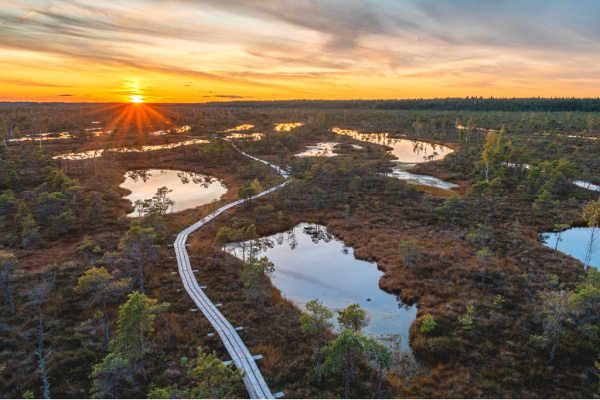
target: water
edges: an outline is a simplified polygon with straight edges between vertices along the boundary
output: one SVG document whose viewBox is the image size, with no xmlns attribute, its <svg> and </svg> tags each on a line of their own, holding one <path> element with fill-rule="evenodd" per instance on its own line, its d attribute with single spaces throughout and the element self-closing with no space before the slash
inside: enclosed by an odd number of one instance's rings
<svg viewBox="0 0 600 400">
<path fill-rule="evenodd" d="M 409 350 L 408 333 L 410 325 L 416 317 L 417 307 L 404 305 L 399 298 L 380 289 L 378 283 L 383 273 L 377 269 L 376 263 L 359 260 L 353 257 L 352 248 L 344 246 L 342 242 L 326 231 L 326 227 L 317 224 L 301 223 L 289 231 L 261 238 L 261 250 L 257 257 L 267 256 L 275 266 L 275 272 L 271 282 L 281 291 L 282 295 L 304 309 L 306 302 L 317 298 L 335 313 L 332 322 L 337 323 L 337 312 L 354 303 L 358 303 L 366 311 L 371 323 L 363 330 L 364 334 L 381 338 L 400 337 L 403 350 Z M 237 256 L 242 257 L 238 249 Z"/>
<path fill-rule="evenodd" d="M 389 152 L 401 162 L 406 163 L 418 163 L 442 159 L 448 154 L 454 151 L 448 147 L 419 141 L 414 140 L 402 139 L 390 137 L 389 133 L 360 133 L 354 130 L 346 130 L 338 128 L 332 128 L 331 130 L 339 134 L 347 135 L 357 140 L 370 142 L 376 144 L 388 146 L 393 149 Z"/>
<path fill-rule="evenodd" d="M 448 182 L 442 180 L 432 176 L 409 173 L 407 170 L 415 166 L 417 164 L 397 163 L 397 166 L 392 168 L 392 176 L 405 181 L 412 184 L 419 185 L 424 185 L 438 188 L 448 190 L 459 185 Z"/>
<path fill-rule="evenodd" d="M 245 125 L 240 125 L 233 128 L 228 129 L 223 131 L 224 132 L 232 132 L 244 130 L 248 130 L 254 128 L 254 125 L 250 124 L 243 124 Z"/>
<path fill-rule="evenodd" d="M 133 203 L 137 200 L 149 199 L 153 197 L 158 189 L 165 186 L 173 191 L 166 196 L 175 201 L 174 207 L 168 211 L 176 212 L 210 203 L 214 199 L 218 199 L 228 190 L 221 180 L 211 176 L 190 172 L 174 170 L 165 170 L 152 169 L 148 170 L 135 170 L 126 172 L 126 181 L 120 186 L 129 190 L 133 193 L 124 197 Z M 139 217 L 137 210 L 127 215 L 130 217 Z"/>
<path fill-rule="evenodd" d="M 276 124 L 275 129 L 275 130 L 280 132 L 283 131 L 289 131 L 292 129 L 303 125 L 305 123 L 299 122 L 297 123 L 280 123 Z"/>
<path fill-rule="evenodd" d="M 59 133 L 46 133 L 31 135 L 26 136 L 21 138 L 7 139 L 8 142 L 17 142 L 34 141 L 38 141 L 43 140 L 41 141 L 52 140 L 58 140 L 73 139 L 74 137 L 67 132 L 61 132 Z"/>
<path fill-rule="evenodd" d="M 341 144 L 336 142 L 323 142 L 318 144 L 315 146 L 305 146 L 308 148 L 305 151 L 297 154 L 294 156 L 300 157 L 317 156 L 321 156 L 330 157 L 339 155 L 333 151 Z M 364 147 L 357 145 L 350 145 L 355 149 L 361 149 Z"/>
<path fill-rule="evenodd" d="M 117 153 L 142 152 L 166 149 L 170 149 L 182 146 L 205 143 L 210 141 L 203 139 L 191 139 L 191 140 L 161 145 L 152 145 L 137 147 L 129 147 L 113 148 L 108 151 Z M 105 150 L 99 149 L 101 150 L 93 150 L 82 152 L 64 154 L 53 157 L 53 159 L 64 158 L 62 159 L 77 160 L 84 160 L 102 156 Z"/>
<path fill-rule="evenodd" d="M 582 188 L 600 192 L 600 186 L 596 185 L 584 180 L 576 180 L 572 182 L 577 186 Z"/>
<path fill-rule="evenodd" d="M 584 264 L 590 238 L 591 228 L 571 228 L 561 233 L 561 240 L 558 245 L 558 250 L 579 260 Z M 590 265 L 600 268 L 600 229 L 596 233 L 595 250 L 590 261 Z M 556 244 L 557 233 L 553 232 L 547 232 L 542 234 L 540 240 L 543 244 L 553 249 Z"/>
<path fill-rule="evenodd" d="M 256 141 L 262 139 L 265 135 L 261 133 L 232 133 L 225 137 L 227 139 L 239 139 L 237 140 L 246 139 Z"/>
</svg>

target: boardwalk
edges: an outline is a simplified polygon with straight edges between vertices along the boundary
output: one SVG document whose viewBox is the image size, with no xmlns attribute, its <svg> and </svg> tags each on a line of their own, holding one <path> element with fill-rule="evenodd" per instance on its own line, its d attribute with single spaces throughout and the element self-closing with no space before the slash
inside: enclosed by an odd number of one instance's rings
<svg viewBox="0 0 600 400">
<path fill-rule="evenodd" d="M 271 399 L 275 398 L 268 387 L 254 359 L 234 328 L 200 288 L 194 276 L 185 245 L 190 234 L 222 213 L 242 203 L 244 200 L 239 200 L 223 207 L 179 233 L 174 243 L 179 273 L 187 292 L 202 312 L 213 326 L 216 332 L 220 337 L 237 368 L 245 372 L 244 382 L 251 399 Z M 287 178 L 289 172 L 243 152 L 238 149 L 244 155 L 273 167 L 278 173 Z M 284 183 L 258 194 L 254 198 L 263 196 L 289 184 L 289 178 Z"/>
</svg>

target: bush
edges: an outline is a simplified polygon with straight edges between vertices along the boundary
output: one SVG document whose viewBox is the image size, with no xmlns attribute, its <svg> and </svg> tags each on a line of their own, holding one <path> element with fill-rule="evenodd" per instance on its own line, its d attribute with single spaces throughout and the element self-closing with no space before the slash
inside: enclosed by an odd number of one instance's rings
<svg viewBox="0 0 600 400">
<path fill-rule="evenodd" d="M 429 314 L 427 314 L 424 318 L 424 319 L 419 329 L 420 333 L 426 334 L 432 331 L 437 327 L 437 323 L 435 321 L 433 316 Z"/>
</svg>

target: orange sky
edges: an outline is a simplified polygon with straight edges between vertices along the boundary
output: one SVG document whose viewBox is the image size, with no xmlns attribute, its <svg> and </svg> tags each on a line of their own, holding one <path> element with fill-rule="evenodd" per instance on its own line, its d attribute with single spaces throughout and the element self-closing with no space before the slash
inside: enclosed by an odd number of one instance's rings
<svg viewBox="0 0 600 400">
<path fill-rule="evenodd" d="M 194 0 L 165 1 L 153 0 L 119 2 L 95 0 L 52 0 L 20 2 L 0 0 L 0 101 L 33 101 L 98 102 L 129 101 L 132 96 L 141 96 L 147 102 L 199 102 L 244 99 L 254 100 L 384 98 L 420 98 L 458 96 L 491 96 L 500 97 L 557 96 L 596 97 L 600 95 L 600 29 L 596 19 L 600 4 L 593 1 L 522 1 L 504 0 L 496 2 L 412 0 L 401 1 L 327 0 L 316 2 L 305 0 Z"/>
</svg>

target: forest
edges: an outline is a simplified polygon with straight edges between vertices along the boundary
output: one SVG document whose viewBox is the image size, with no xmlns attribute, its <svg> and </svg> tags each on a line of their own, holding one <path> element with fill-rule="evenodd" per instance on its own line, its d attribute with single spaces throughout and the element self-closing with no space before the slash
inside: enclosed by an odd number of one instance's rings
<svg viewBox="0 0 600 400">
<path fill-rule="evenodd" d="M 600 98 L 509 99 L 469 98 L 397 100 L 232 102 L 199 104 L 0 104 L 0 322 L 0 396 L 11 398 L 248 398 L 241 371 L 226 362 L 232 357 L 183 287 L 172 245 L 178 233 L 238 199 L 243 203 L 222 213 L 193 233 L 185 245 L 196 280 L 232 325 L 252 354 L 263 356 L 256 362 L 271 392 L 283 392 L 285 398 L 337 398 L 506 397 L 589 398 L 598 396 L 600 369 L 600 276 L 592 260 L 600 249 L 600 159 Z M 388 343 L 367 333 L 371 323 L 365 304 L 332 309 L 317 298 L 299 305 L 275 285 L 279 266 L 259 254 L 269 235 L 289 235 L 299 223 L 308 223 L 314 242 L 340 240 L 353 258 L 374 263 L 380 274 L 378 289 L 397 298 L 398 307 L 412 308 L 416 311 L 407 328 L 407 343 Z M 197 180 L 203 188 L 217 179 L 227 192 L 200 205 L 177 211 L 169 183 L 144 199 L 130 200 L 126 182 L 144 180 L 147 170 L 177 170 L 182 183 Z M 414 153 L 430 146 L 436 151 L 407 166 L 409 174 L 432 177 L 451 185 L 440 187 L 399 179 L 394 145 L 407 142 Z M 557 249 L 571 228 L 586 228 L 590 233 L 584 261 Z M 320 143 L 335 143 L 332 153 L 301 154 Z M 278 185 L 278 189 L 258 198 L 254 196 Z"/>
</svg>

